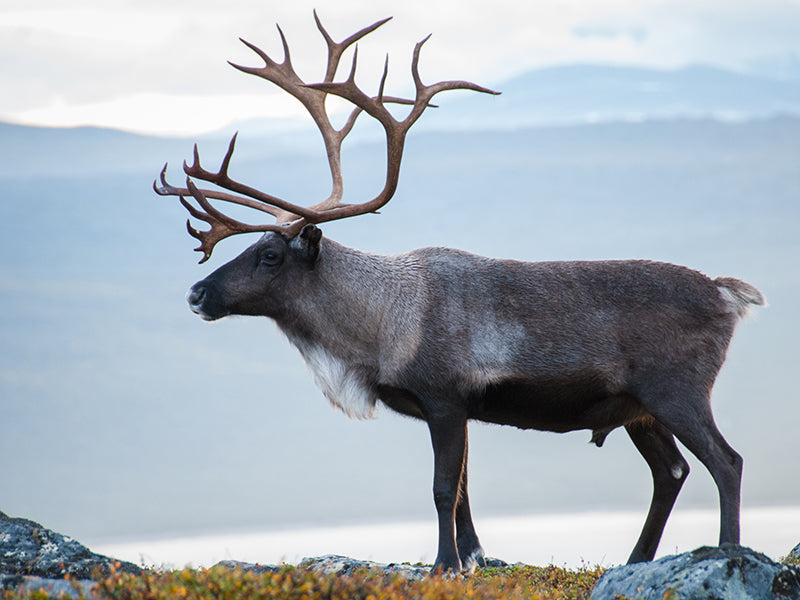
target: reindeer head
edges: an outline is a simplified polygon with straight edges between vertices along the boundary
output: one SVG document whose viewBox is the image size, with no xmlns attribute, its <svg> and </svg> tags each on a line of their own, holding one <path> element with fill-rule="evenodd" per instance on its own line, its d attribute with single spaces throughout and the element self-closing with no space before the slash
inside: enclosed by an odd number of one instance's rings
<svg viewBox="0 0 800 600">
<path fill-rule="evenodd" d="M 266 279 L 296 263 L 308 264 L 316 260 L 321 234 L 316 224 L 377 211 L 391 199 L 397 187 L 406 133 L 428 107 L 433 96 L 443 91 L 461 89 L 497 94 L 490 90 L 466 81 L 444 81 L 430 85 L 423 84 L 418 71 L 420 51 L 427 37 L 415 45 L 411 67 L 416 93 L 414 100 L 385 96 L 384 89 L 388 68 L 388 56 L 376 97 L 366 94 L 355 83 L 357 52 L 356 46 L 349 75 L 345 81 L 334 82 L 341 57 L 347 48 L 388 21 L 384 19 L 362 29 L 340 42 L 334 42 L 314 12 L 316 23 L 328 47 L 328 59 L 324 80 L 320 83 L 305 83 L 294 70 L 285 36 L 278 26 L 284 50 L 283 62 L 278 63 L 257 47 L 243 40 L 265 63 L 263 67 L 247 67 L 231 64 L 241 71 L 258 76 L 275 84 L 296 98 L 303 104 L 321 132 L 327 155 L 332 179 L 332 191 L 326 199 L 309 206 L 297 205 L 248 186 L 231 178 L 228 172 L 236 141 L 235 134 L 218 171 L 212 172 L 202 168 L 196 144 L 192 165 L 185 163 L 186 187 L 174 187 L 166 181 L 166 164 L 153 188 L 160 195 L 177 196 L 192 216 L 209 224 L 210 230 L 197 230 L 187 221 L 188 232 L 202 243 L 196 250 L 204 253 L 200 263 L 207 261 L 216 243 L 225 238 L 239 233 L 271 232 L 235 259 L 204 280 L 202 294 L 198 283 L 188 295 L 192 308 L 207 318 L 215 318 L 246 309 L 233 307 L 236 303 L 212 299 L 210 281 L 224 277 L 239 282 L 235 287 L 241 289 L 245 277 L 265 283 L 257 274 L 262 273 Z M 351 204 L 342 202 L 344 190 L 341 163 L 341 145 L 363 111 L 380 123 L 385 133 L 387 162 L 384 188 L 373 198 L 360 203 Z M 275 223 L 255 225 L 243 223 L 228 216 L 212 205 L 211 200 L 220 200 L 252 208 L 273 215 Z M 343 127 L 337 130 L 331 123 L 324 104 L 329 94 L 344 98 L 354 106 Z M 385 105 L 389 103 L 411 106 L 404 119 L 396 119 Z M 192 179 L 214 184 L 214 189 L 200 189 Z M 188 201 L 193 198 L 198 206 Z"/>
</svg>

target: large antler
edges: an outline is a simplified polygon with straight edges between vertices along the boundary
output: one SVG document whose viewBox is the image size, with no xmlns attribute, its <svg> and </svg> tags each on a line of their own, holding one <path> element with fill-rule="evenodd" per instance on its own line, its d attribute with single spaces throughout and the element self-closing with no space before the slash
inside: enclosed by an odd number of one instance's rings
<svg viewBox="0 0 800 600">
<path fill-rule="evenodd" d="M 208 231 L 195 230 L 187 220 L 187 230 L 202 243 L 196 250 L 204 252 L 201 264 L 209 258 L 215 244 L 226 237 L 240 233 L 274 231 L 293 237 L 308 223 L 316 224 L 377 211 L 389 201 L 396 190 L 406 133 L 430 104 L 432 97 L 441 91 L 461 89 L 497 94 L 491 90 L 466 81 L 445 81 L 427 86 L 423 84 L 417 70 L 421 47 L 430 36 L 415 45 L 412 61 L 412 75 L 416 90 L 415 98 L 410 100 L 383 95 L 388 69 L 388 56 L 376 97 L 368 96 L 355 83 L 357 45 L 348 79 L 342 82 L 334 82 L 340 59 L 347 48 L 388 21 L 391 17 L 377 22 L 358 31 L 341 42 L 334 42 L 314 12 L 316 23 L 328 47 L 328 60 L 324 79 L 322 83 L 305 84 L 293 69 L 286 37 L 278 26 L 284 52 L 283 63 L 276 62 L 260 49 L 247 41 L 241 40 L 265 62 L 264 67 L 246 67 L 230 63 L 234 67 L 272 82 L 296 98 L 303 104 L 321 132 L 325 146 L 332 178 L 332 190 L 328 198 L 311 206 L 300 206 L 252 188 L 231 178 L 228 171 L 235 145 L 236 134 L 232 139 L 218 172 L 208 171 L 201 166 L 197 148 L 195 144 L 193 163 L 182 166 L 187 176 L 186 187 L 175 187 L 166 182 L 166 164 L 153 188 L 158 194 L 177 196 L 192 216 L 211 225 Z M 341 164 L 341 146 L 361 112 L 365 112 L 380 122 L 385 132 L 387 147 L 386 181 L 383 188 L 374 199 L 358 204 L 346 204 L 342 202 L 344 192 Z M 251 226 L 227 216 L 215 208 L 208 199 L 222 200 L 260 210 L 275 217 L 276 223 Z M 327 94 L 339 96 L 351 102 L 354 107 L 343 127 L 337 130 L 331 123 L 325 108 Z M 407 104 L 413 106 L 403 120 L 397 120 L 386 108 L 387 103 Z M 197 188 L 192 178 L 213 184 L 224 190 Z M 187 200 L 191 195 L 200 207 L 196 207 Z"/>
</svg>

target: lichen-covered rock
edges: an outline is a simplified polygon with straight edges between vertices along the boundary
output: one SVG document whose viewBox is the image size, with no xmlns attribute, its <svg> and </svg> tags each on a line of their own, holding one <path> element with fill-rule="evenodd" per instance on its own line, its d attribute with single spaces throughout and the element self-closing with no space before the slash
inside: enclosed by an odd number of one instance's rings
<svg viewBox="0 0 800 600">
<path fill-rule="evenodd" d="M 0 591 L 7 590 L 13 590 L 21 597 L 29 593 L 40 591 L 46 593 L 48 597 L 59 598 L 91 599 L 96 597 L 94 593 L 96 582 L 89 580 L 71 580 L 46 578 L 35 576 L 23 576 L 19 575 L 9 576 L 0 575 Z"/>
<path fill-rule="evenodd" d="M 280 572 L 284 565 L 273 565 L 257 563 L 253 563 L 234 560 L 223 560 L 215 564 L 214 567 L 221 567 L 231 570 L 240 569 L 244 571 L 249 571 L 257 574 L 270 573 L 275 573 Z"/>
<path fill-rule="evenodd" d="M 612 600 L 620 596 L 644 600 L 662 600 L 670 590 L 676 600 L 800 600 L 800 568 L 779 564 L 762 554 L 741 546 L 727 544 L 720 547 L 704 547 L 688 553 L 665 557 L 655 561 L 621 566 L 607 570 L 598 582 L 591 595 L 593 600 Z"/>
<path fill-rule="evenodd" d="M 326 574 L 347 575 L 362 569 L 380 571 L 388 575 L 400 575 L 408 579 L 415 580 L 422 579 L 430 574 L 430 566 L 393 563 L 387 564 L 363 560 L 359 560 L 337 555 L 326 555 L 321 557 L 305 558 L 298 564 L 298 568 L 305 568 Z"/>
<path fill-rule="evenodd" d="M 380 572 L 389 575 L 397 574 L 409 579 L 416 580 L 421 579 L 430 573 L 430 566 L 391 563 L 387 564 L 355 559 L 338 555 L 326 555 L 319 557 L 305 558 L 296 566 L 301 569 L 306 569 L 323 574 L 348 575 L 363 569 Z M 257 573 L 274 572 L 280 571 L 285 565 L 268 565 L 249 563 L 231 560 L 225 560 L 214 565 L 231 569 L 237 568 Z"/>
<path fill-rule="evenodd" d="M 135 565 L 93 553 L 87 548 L 71 538 L 45 528 L 39 524 L 27 519 L 10 517 L 0 511 L 0 573 L 4 576 L 35 576 L 44 578 L 61 579 L 67 576 L 77 579 L 90 579 L 95 575 L 107 574 L 113 565 L 119 570 L 138 574 L 141 570 Z"/>
<path fill-rule="evenodd" d="M 298 568 L 306 569 L 325 574 L 348 575 L 362 569 L 381 572 L 387 575 L 398 575 L 411 580 L 419 580 L 430 574 L 432 566 L 417 564 L 413 565 L 405 563 L 380 563 L 371 561 L 355 559 L 339 555 L 326 555 L 319 557 L 305 558 L 298 564 Z M 282 566 L 248 563 L 230 560 L 220 561 L 216 566 L 232 569 L 238 568 L 259 573 L 280 571 Z M 509 567 L 508 563 L 498 559 L 486 558 L 486 567 L 500 568 Z"/>
</svg>

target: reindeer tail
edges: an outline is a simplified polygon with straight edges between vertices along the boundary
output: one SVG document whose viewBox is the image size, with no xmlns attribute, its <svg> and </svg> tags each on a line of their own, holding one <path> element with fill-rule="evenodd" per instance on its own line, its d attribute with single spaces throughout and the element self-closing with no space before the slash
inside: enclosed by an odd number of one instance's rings
<svg viewBox="0 0 800 600">
<path fill-rule="evenodd" d="M 732 277 L 718 277 L 714 281 L 719 290 L 722 297 L 732 312 L 736 313 L 740 318 L 746 316 L 749 312 L 753 305 L 758 306 L 766 306 L 766 298 L 758 289 L 747 283 Z"/>
</svg>

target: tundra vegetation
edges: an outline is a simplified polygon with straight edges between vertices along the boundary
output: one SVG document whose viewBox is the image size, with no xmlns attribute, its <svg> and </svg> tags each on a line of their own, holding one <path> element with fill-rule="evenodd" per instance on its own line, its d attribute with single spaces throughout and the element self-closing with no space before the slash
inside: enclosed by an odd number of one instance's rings
<svg viewBox="0 0 800 600">
<path fill-rule="evenodd" d="M 598 567 L 573 570 L 557 567 L 516 566 L 500 569 L 492 568 L 478 569 L 470 576 L 433 576 L 418 580 L 407 579 L 400 575 L 385 576 L 382 572 L 363 570 L 347 575 L 323 574 L 307 569 L 285 566 L 276 572 L 258 573 L 252 571 L 216 566 L 208 569 L 146 570 L 140 575 L 132 575 L 119 571 L 99 580 L 92 594 L 98 599 L 129 600 L 202 600 L 212 598 L 219 600 L 400 600 L 412 599 L 428 600 L 472 598 L 506 600 L 528 599 L 547 600 L 582 600 L 587 598 L 604 569 Z M 23 598 L 50 598 L 46 591 L 38 591 L 22 594 L 7 590 L 1 600 L 17 600 Z"/>
</svg>

